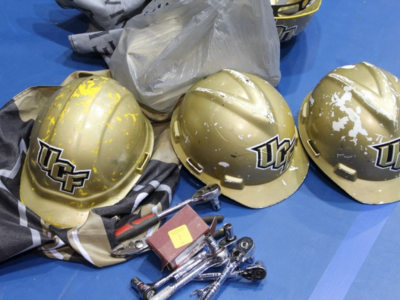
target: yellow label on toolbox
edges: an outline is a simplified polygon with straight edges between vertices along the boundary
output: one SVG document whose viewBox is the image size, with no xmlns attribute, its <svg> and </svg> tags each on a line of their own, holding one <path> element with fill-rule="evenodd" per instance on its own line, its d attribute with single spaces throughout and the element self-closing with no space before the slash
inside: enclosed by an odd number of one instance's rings
<svg viewBox="0 0 400 300">
<path fill-rule="evenodd" d="M 194 241 L 186 225 L 182 225 L 168 232 L 168 234 L 172 242 L 175 249 L 177 249 Z"/>
</svg>

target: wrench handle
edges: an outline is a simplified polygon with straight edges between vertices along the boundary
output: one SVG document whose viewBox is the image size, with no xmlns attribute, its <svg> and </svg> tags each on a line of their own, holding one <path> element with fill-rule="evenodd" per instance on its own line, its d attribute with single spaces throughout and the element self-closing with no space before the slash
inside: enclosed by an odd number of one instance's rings
<svg viewBox="0 0 400 300">
<path fill-rule="evenodd" d="M 165 300 L 173 296 L 175 292 L 175 288 L 172 286 L 168 286 L 156 294 L 150 299 L 154 300 Z"/>
<path fill-rule="evenodd" d="M 226 280 L 232 272 L 238 265 L 239 264 L 235 262 L 231 262 L 225 267 L 218 279 L 211 284 L 211 288 L 208 291 L 204 296 L 199 299 L 204 300 L 209 300 L 213 299 L 217 292 L 221 286 Z"/>
<path fill-rule="evenodd" d="M 117 240 L 121 242 L 122 241 L 136 236 L 144 232 L 152 227 L 157 224 L 160 220 L 159 216 L 156 214 L 150 214 L 139 219 L 132 221 L 130 221 L 119 228 L 114 232 L 114 234 Z"/>
</svg>

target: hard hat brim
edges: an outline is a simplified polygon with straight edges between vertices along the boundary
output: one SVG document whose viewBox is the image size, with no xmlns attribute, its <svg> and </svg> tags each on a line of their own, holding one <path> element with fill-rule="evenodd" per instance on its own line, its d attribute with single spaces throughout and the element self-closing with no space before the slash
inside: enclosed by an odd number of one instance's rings
<svg viewBox="0 0 400 300">
<path fill-rule="evenodd" d="M 203 172 L 199 174 L 193 171 L 186 161 L 186 159 L 181 159 L 181 162 L 186 169 L 197 178 L 207 185 L 212 184 L 220 184 L 222 194 L 243 205 L 252 208 L 264 208 L 278 203 L 286 199 L 294 193 L 301 185 L 305 179 L 307 174 L 309 165 L 307 155 L 299 140 L 296 145 L 290 165 L 283 174 L 273 181 L 264 184 L 254 185 L 245 185 L 243 189 L 239 190 L 239 189 L 228 188 L 222 185 L 219 179 L 211 176 Z M 185 158 L 186 156 L 179 142 L 175 142 L 172 137 L 173 148 L 179 158 Z M 296 131 L 296 138 L 298 139 L 297 129 Z"/>
</svg>

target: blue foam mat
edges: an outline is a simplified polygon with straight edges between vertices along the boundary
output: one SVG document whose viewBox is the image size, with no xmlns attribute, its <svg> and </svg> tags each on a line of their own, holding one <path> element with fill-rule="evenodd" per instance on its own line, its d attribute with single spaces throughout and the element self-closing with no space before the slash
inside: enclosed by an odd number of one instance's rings
<svg viewBox="0 0 400 300">
<path fill-rule="evenodd" d="M 296 193 L 283 202 L 268 208 L 257 210 L 246 208 L 224 197 L 222 203 L 225 221 L 233 223 L 237 236 L 252 236 L 256 245 L 256 259 L 264 261 L 268 271 L 268 277 L 260 283 L 226 283 L 218 295 L 219 299 L 400 299 L 400 208 L 397 203 L 378 206 L 363 205 L 351 199 L 325 176 L 311 163 L 310 170 L 304 183 Z M 304 98 L 325 74 L 339 66 L 368 61 L 400 77 L 399 47 L 400 43 L 400 1 L 370 1 L 323 0 L 322 6 L 303 33 L 281 46 L 281 63 L 282 79 L 278 88 L 288 103 L 296 120 L 300 106 Z M 25 1 L 17 0 L 4 2 L 0 14 L 0 106 L 28 87 L 39 85 L 58 85 L 71 73 L 77 70 L 99 70 L 107 67 L 102 58 L 92 55 L 80 55 L 73 52 L 66 37 L 70 34 L 85 32 L 87 25 L 86 19 L 76 11 L 62 9 L 52 0 Z M 153 282 L 161 277 L 160 262 L 154 254 L 147 254 L 122 264 L 101 269 L 85 265 L 42 258 L 30 253 L 23 253 L 0 264 L 0 299 L 136 299 L 137 295 L 129 286 L 130 279 L 136 275 L 146 282 Z M 183 169 L 181 178 L 172 204 L 189 197 L 201 184 Z M 203 287 L 205 283 L 190 283 L 176 294 L 173 299 L 188 299 L 192 290 Z M 199 214 L 210 214 L 209 208 L 200 208 Z"/>
</svg>

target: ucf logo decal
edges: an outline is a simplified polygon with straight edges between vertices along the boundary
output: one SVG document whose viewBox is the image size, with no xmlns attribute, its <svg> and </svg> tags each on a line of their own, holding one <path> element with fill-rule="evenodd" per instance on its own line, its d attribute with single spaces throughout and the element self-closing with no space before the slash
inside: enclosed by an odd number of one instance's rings
<svg viewBox="0 0 400 300">
<path fill-rule="evenodd" d="M 266 169 L 270 168 L 274 170 L 278 170 L 281 169 L 281 173 L 285 171 L 289 165 L 294 152 L 295 139 L 293 136 L 292 140 L 286 138 L 282 141 L 279 141 L 279 137 L 277 134 L 276 136 L 263 143 L 247 149 L 256 153 L 257 157 L 256 169 Z"/>
<path fill-rule="evenodd" d="M 79 171 L 75 171 L 76 166 L 69 161 L 61 158 L 63 150 L 52 146 L 39 139 L 38 138 L 38 142 L 40 147 L 39 152 L 37 158 L 37 162 L 42 171 L 44 171 L 48 177 L 52 180 L 61 184 L 60 191 L 68 193 L 74 193 L 75 188 L 80 188 L 84 186 L 85 182 L 90 176 L 90 170 Z"/>
<path fill-rule="evenodd" d="M 280 24 L 278 25 L 276 25 L 276 26 L 278 33 L 279 38 L 281 42 L 287 41 L 293 37 L 296 33 L 297 29 L 298 26 L 296 25 L 292 27 L 288 27 L 284 25 Z"/>
<path fill-rule="evenodd" d="M 384 143 L 377 145 L 369 146 L 377 151 L 377 155 L 375 165 L 379 168 L 384 169 L 388 168 L 392 171 L 400 171 L 400 138 L 395 140 Z"/>
</svg>

